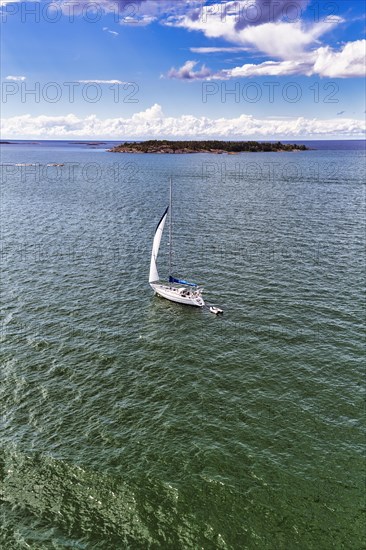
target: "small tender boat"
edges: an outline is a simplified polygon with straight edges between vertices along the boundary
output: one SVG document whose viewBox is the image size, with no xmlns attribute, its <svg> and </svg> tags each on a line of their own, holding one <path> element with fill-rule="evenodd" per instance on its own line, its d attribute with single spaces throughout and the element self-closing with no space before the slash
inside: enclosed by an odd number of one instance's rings
<svg viewBox="0 0 366 550">
<path fill-rule="evenodd" d="M 217 307 L 213 306 L 212 306 L 208 309 L 210 309 L 210 312 L 216 315 L 223 314 L 223 310 Z"/>
</svg>

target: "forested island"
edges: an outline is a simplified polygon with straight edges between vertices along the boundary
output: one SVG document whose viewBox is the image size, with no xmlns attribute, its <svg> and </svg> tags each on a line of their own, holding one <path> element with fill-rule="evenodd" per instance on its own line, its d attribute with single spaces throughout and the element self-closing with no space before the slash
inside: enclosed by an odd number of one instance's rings
<svg viewBox="0 0 366 550">
<path fill-rule="evenodd" d="M 146 153 L 169 154 L 178 154 L 197 153 L 234 154 L 244 152 L 277 152 L 304 151 L 309 149 L 305 145 L 289 144 L 284 144 L 280 142 L 232 141 L 220 141 L 216 140 L 200 141 L 180 141 L 158 140 L 151 140 L 140 142 L 126 142 L 114 147 L 107 151 L 117 153 Z"/>
</svg>

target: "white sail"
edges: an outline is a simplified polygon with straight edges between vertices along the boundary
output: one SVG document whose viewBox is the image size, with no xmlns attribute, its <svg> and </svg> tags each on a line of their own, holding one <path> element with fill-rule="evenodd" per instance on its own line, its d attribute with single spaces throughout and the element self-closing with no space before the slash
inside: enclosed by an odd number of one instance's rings
<svg viewBox="0 0 366 550">
<path fill-rule="evenodd" d="M 159 250 L 162 235 L 166 220 L 168 212 L 169 207 L 167 207 L 162 217 L 157 226 L 155 233 L 153 244 L 151 260 L 149 280 L 149 284 L 155 282 L 159 280 L 159 274 L 158 274 L 156 262 Z"/>
</svg>

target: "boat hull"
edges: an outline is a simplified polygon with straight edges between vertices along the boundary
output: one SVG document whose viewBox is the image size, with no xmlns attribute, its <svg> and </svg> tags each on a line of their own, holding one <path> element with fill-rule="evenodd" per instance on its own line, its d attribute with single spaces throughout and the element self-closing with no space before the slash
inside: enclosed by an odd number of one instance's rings
<svg viewBox="0 0 366 550">
<path fill-rule="evenodd" d="M 196 291 L 194 292 L 189 292 L 189 295 L 185 296 L 181 294 L 182 289 L 157 283 L 151 283 L 152 289 L 160 296 L 173 302 L 196 307 L 204 307 L 205 303 L 200 293 Z"/>
</svg>

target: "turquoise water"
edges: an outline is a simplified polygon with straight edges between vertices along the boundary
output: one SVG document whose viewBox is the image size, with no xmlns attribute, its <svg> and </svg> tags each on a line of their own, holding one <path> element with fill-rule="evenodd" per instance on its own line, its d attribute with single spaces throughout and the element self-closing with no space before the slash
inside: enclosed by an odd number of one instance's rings
<svg viewBox="0 0 366 550">
<path fill-rule="evenodd" d="M 365 163 L 363 147 L 337 147 L 300 153 L 269 153 L 232 155 L 118 155 L 85 146 L 44 143 L 40 145 L 8 145 L 2 147 L 2 302 L 0 394 L 1 411 L 0 490 L 1 508 L 0 549 L 93 548 L 217 548 L 221 549 L 364 548 L 364 399 L 363 334 L 364 323 Z M 153 296 L 147 282 L 153 233 L 168 200 L 168 178 L 174 175 L 174 273 L 202 283 L 206 302 L 224 308 L 224 317 L 171 303 Z M 167 274 L 167 237 L 163 238 L 159 263 L 161 277 Z"/>
</svg>

